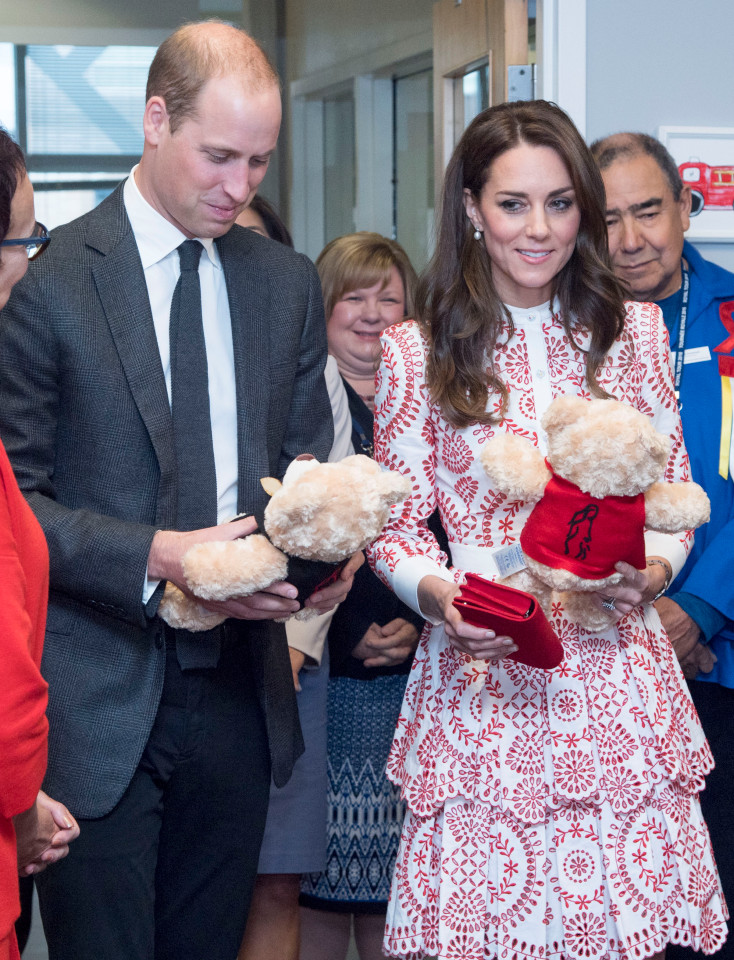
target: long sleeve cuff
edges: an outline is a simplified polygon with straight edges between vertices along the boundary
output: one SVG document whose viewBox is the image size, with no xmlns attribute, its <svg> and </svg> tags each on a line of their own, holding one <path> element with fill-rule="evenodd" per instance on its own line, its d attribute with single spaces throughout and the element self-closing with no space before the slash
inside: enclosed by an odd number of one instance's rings
<svg viewBox="0 0 734 960">
<path fill-rule="evenodd" d="M 302 621 L 291 619 L 287 621 L 285 627 L 288 646 L 298 650 L 308 658 L 307 665 L 314 666 L 320 665 L 328 632 L 331 622 L 338 607 L 318 616 Z"/>
<path fill-rule="evenodd" d="M 149 578 L 147 566 L 146 567 L 146 574 L 143 586 L 142 600 L 145 607 L 148 603 L 158 587 L 161 581 L 159 580 Z"/>
<path fill-rule="evenodd" d="M 669 596 L 671 600 L 678 604 L 684 611 L 700 628 L 703 640 L 707 643 L 723 629 L 729 621 L 723 614 L 704 600 L 692 594 L 680 592 Z"/>
<path fill-rule="evenodd" d="M 434 575 L 448 582 L 455 582 L 451 571 L 427 557 L 414 556 L 401 560 L 395 567 L 392 580 L 392 588 L 399 599 L 433 625 L 437 625 L 440 621 L 427 617 L 420 608 L 417 595 L 418 586 L 423 576 Z"/>
<path fill-rule="evenodd" d="M 687 558 L 687 553 L 684 546 L 676 536 L 653 531 L 645 531 L 645 550 L 646 556 L 659 556 L 665 558 L 671 564 L 672 572 L 671 582 L 675 579 L 683 567 Z"/>
</svg>

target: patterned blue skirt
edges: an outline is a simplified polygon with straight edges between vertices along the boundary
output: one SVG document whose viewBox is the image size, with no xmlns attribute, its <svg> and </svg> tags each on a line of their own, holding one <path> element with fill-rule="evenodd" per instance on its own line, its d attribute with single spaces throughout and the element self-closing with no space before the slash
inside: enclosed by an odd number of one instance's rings
<svg viewBox="0 0 734 960">
<path fill-rule="evenodd" d="M 328 716 L 328 775 L 327 866 L 324 872 L 303 875 L 301 902 L 304 906 L 346 912 L 382 913 L 386 910 L 405 808 L 398 789 L 386 779 L 385 768 L 407 680 L 407 675 L 379 676 L 369 681 L 340 677 L 329 679 Z"/>
</svg>

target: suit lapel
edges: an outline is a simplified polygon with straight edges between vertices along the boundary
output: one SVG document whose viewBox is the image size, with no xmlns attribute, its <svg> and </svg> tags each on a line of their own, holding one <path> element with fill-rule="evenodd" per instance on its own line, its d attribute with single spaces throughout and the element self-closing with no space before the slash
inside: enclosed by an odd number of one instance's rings
<svg viewBox="0 0 734 960">
<path fill-rule="evenodd" d="M 232 326 L 238 417 L 238 512 L 251 512 L 268 499 L 259 482 L 260 478 L 268 475 L 273 468 L 268 464 L 267 429 L 270 394 L 268 382 L 270 297 L 269 290 L 245 236 L 241 237 L 239 229 L 234 229 L 216 242 L 226 279 Z"/>
<path fill-rule="evenodd" d="M 104 255 L 93 265 L 92 270 L 98 293 L 128 384 L 141 417 L 149 433 L 160 466 L 159 504 L 175 503 L 175 456 L 173 447 L 171 414 L 144 274 L 135 239 L 124 209 L 121 186 L 97 211 L 99 215 L 90 225 L 86 242 Z"/>
<path fill-rule="evenodd" d="M 270 341 L 273 318 L 269 285 L 265 279 L 259 256 L 254 253 L 246 231 L 234 226 L 217 244 L 225 274 L 232 325 L 238 416 L 238 511 L 251 513 L 264 507 L 268 498 L 258 480 L 276 470 L 281 446 L 272 454 L 274 461 L 271 465 L 268 438 L 271 397 L 270 379 Z M 249 624 L 247 635 L 248 652 L 252 659 L 264 708 L 274 782 L 281 786 L 286 782 L 296 758 L 304 751 L 289 663 L 284 625 L 266 622 Z"/>
</svg>

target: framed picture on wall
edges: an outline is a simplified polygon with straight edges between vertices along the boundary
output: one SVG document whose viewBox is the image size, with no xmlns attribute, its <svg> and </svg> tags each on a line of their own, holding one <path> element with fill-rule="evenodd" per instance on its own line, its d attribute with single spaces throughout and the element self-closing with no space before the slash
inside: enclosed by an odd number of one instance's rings
<svg viewBox="0 0 734 960">
<path fill-rule="evenodd" d="M 658 129 L 658 138 L 667 148 L 677 163 L 683 182 L 691 188 L 692 198 L 691 224 L 687 236 L 690 240 L 703 241 L 734 241 L 734 127 L 694 127 L 662 126 Z"/>
</svg>

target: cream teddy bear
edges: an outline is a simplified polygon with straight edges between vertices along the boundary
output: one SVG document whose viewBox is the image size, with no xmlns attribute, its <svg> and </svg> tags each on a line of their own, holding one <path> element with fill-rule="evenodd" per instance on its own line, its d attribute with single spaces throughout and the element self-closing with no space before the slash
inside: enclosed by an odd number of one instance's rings
<svg viewBox="0 0 734 960">
<path fill-rule="evenodd" d="M 613 567 L 621 559 L 640 569 L 645 567 L 644 529 L 673 534 L 697 527 L 709 519 L 709 501 L 703 489 L 694 482 L 661 482 L 670 449 L 670 439 L 656 431 L 650 418 L 621 401 L 596 399 L 588 401 L 569 394 L 553 400 L 541 421 L 548 443 L 547 460 L 528 440 L 512 434 L 501 434 L 488 441 L 480 457 L 484 469 L 497 489 L 512 499 L 536 504 L 519 538 L 527 568 L 507 578 L 509 584 L 535 594 L 548 613 L 554 600 L 562 601 L 567 617 L 588 629 L 602 629 L 615 619 L 600 609 L 588 594 L 619 582 L 623 577 Z"/>
<path fill-rule="evenodd" d="M 346 559 L 376 538 L 386 523 L 391 507 L 405 499 L 411 490 L 410 481 L 401 474 L 382 468 L 368 456 L 354 455 L 333 463 L 321 463 L 313 459 L 295 459 L 287 469 L 282 484 L 270 477 L 261 482 L 271 498 L 265 509 L 260 528 L 267 535 L 257 534 L 231 541 L 215 541 L 198 544 L 188 550 L 182 561 L 184 576 L 192 593 L 203 600 L 220 601 L 235 597 L 246 597 L 277 581 L 288 580 L 299 587 L 299 597 L 306 599 Z M 169 582 L 159 605 L 159 615 L 173 627 L 196 631 L 211 629 L 224 621 L 224 615 L 208 610 Z M 315 614 L 310 608 L 303 608 L 295 616 L 302 620 Z"/>
</svg>

